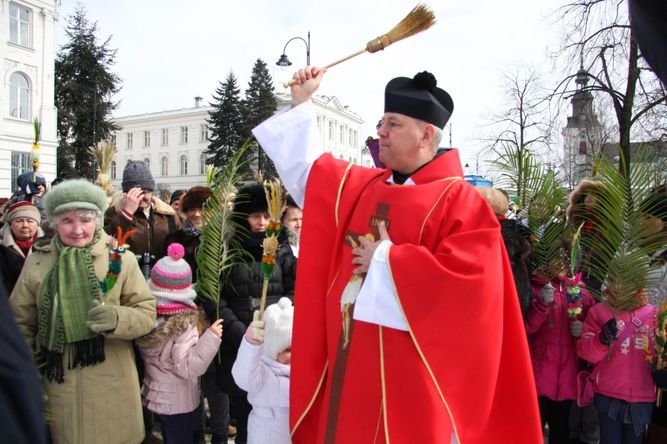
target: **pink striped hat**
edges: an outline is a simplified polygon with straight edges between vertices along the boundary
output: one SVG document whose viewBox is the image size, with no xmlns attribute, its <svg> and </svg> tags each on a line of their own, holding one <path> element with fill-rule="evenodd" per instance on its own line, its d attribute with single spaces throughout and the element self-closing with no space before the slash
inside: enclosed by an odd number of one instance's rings
<svg viewBox="0 0 667 444">
<path fill-rule="evenodd" d="M 150 279 L 148 283 L 152 294 L 156 299 L 156 308 L 158 316 L 171 315 L 181 312 L 198 309 L 194 301 L 196 294 L 192 285 L 192 272 L 187 262 L 183 259 L 184 253 L 184 247 L 178 243 L 171 243 L 168 248 L 168 255 L 158 260 L 152 269 Z"/>
</svg>

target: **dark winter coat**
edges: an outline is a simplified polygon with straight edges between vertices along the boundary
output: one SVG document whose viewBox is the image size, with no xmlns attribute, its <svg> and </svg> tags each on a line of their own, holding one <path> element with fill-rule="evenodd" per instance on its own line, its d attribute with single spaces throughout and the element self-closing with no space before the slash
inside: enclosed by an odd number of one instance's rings
<svg viewBox="0 0 667 444">
<path fill-rule="evenodd" d="M 0 280 L 8 292 L 7 296 L 10 294 L 14 287 L 21 272 L 25 259 L 14 251 L 14 250 L 3 245 L 0 245 Z"/>
<path fill-rule="evenodd" d="M 217 373 L 218 384 L 225 393 L 235 394 L 241 392 L 234 382 L 230 371 L 236 359 L 237 353 L 246 330 L 252 320 L 254 310 L 258 308 L 263 284 L 263 276 L 261 270 L 262 241 L 265 233 L 257 233 L 243 241 L 243 247 L 250 255 L 246 264 L 239 264 L 233 267 L 224 282 L 217 316 L 223 319 L 224 331 L 221 347 L 221 360 Z M 276 303 L 281 297 L 286 296 L 293 300 L 295 277 L 295 268 L 296 262 L 288 243 L 281 243 L 276 256 L 276 265 L 269 283 L 266 305 Z M 215 319 L 215 307 L 207 306 L 207 313 L 211 319 Z"/>
</svg>

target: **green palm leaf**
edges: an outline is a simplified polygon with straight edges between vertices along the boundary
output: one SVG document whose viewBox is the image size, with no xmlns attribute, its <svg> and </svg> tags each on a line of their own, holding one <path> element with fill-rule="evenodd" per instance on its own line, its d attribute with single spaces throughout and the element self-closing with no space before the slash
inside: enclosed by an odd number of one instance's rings
<svg viewBox="0 0 667 444">
<path fill-rule="evenodd" d="M 563 268 L 562 241 L 567 229 L 566 221 L 563 212 L 566 200 L 565 192 L 555 172 L 546 169 L 540 161 L 529 151 L 525 149 L 518 150 L 511 146 L 505 146 L 498 159 L 490 162 L 491 166 L 498 175 L 497 185 L 518 196 L 520 208 L 528 208 L 528 226 L 531 236 L 533 250 L 532 259 L 532 267 L 541 278 L 549 281 Z"/>
<path fill-rule="evenodd" d="M 244 251 L 234 237 L 234 233 L 241 229 L 234 217 L 233 206 L 238 185 L 244 180 L 244 171 L 247 167 L 247 161 L 242 160 L 251 143 L 247 142 L 237 150 L 222 169 L 210 167 L 207 173 L 208 183 L 212 191 L 212 195 L 205 203 L 202 210 L 203 226 L 201 234 L 201 241 L 197 252 L 198 274 L 197 281 L 197 291 L 199 298 L 219 304 L 221 285 L 221 276 L 236 264 L 243 262 Z"/>
<path fill-rule="evenodd" d="M 633 157 L 627 176 L 621 175 L 611 159 L 602 158 L 599 163 L 599 179 L 603 185 L 595 195 L 595 203 L 590 212 L 584 217 L 593 225 L 598 235 L 582 238 L 582 244 L 589 250 L 595 252 L 596 259 L 589 264 L 591 273 L 595 278 L 606 283 L 610 305 L 619 310 L 628 310 L 636 307 L 638 303 L 635 293 L 657 283 L 651 281 L 652 269 L 658 265 L 651 265 L 652 255 L 665 245 L 663 233 L 648 234 L 648 223 L 644 215 L 654 204 L 651 199 L 652 191 L 656 182 L 655 154 L 641 147 Z"/>
</svg>

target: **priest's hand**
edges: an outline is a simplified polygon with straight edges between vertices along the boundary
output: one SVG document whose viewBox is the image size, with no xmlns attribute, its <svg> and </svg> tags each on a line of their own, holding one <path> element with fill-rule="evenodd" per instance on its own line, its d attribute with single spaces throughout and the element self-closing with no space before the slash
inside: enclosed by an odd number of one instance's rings
<svg viewBox="0 0 667 444">
<path fill-rule="evenodd" d="M 381 242 L 386 240 L 390 240 L 384 220 L 378 226 L 378 231 L 380 236 L 379 240 L 374 242 L 362 236 L 359 239 L 360 246 L 353 248 L 352 250 L 353 256 L 352 263 L 359 266 L 353 270 L 353 273 L 358 274 L 368 273 L 368 271 L 376 249 Z"/>
<path fill-rule="evenodd" d="M 307 66 L 294 73 L 291 87 L 292 107 L 296 107 L 302 103 L 308 101 L 317 89 L 318 89 L 326 69 L 322 68 Z"/>
</svg>

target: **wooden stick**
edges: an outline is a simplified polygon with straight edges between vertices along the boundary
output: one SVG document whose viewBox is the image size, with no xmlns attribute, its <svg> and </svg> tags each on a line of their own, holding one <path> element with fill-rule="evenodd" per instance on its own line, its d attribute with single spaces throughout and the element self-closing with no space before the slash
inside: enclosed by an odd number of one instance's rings
<svg viewBox="0 0 667 444">
<path fill-rule="evenodd" d="M 259 313 L 259 319 L 263 321 L 263 316 L 266 306 L 266 302 L 268 290 L 269 279 L 264 278 L 263 282 L 262 295 L 261 294 Z"/>
</svg>

